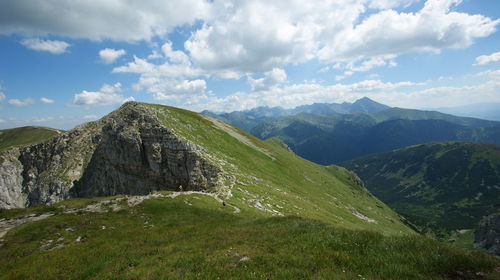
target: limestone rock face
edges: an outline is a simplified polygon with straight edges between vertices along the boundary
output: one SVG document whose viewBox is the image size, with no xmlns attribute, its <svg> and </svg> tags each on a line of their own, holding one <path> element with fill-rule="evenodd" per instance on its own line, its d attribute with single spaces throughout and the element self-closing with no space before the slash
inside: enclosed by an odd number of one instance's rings
<svg viewBox="0 0 500 280">
<path fill-rule="evenodd" d="M 184 139 L 172 129 L 164 126 L 158 118 L 155 110 L 137 102 L 129 102 L 99 121 L 89 123 L 57 136 L 46 142 L 28 147 L 11 149 L 1 154 L 0 169 L 0 208 L 25 207 L 41 203 L 50 204 L 72 197 L 83 197 L 104 196 L 120 194 L 146 194 L 156 190 L 177 190 L 181 185 L 184 190 L 208 190 L 219 185 L 222 170 L 205 158 L 204 149 Z"/>
<path fill-rule="evenodd" d="M 488 217 L 482 221 L 482 222 L 475 232 L 474 239 L 474 246 L 480 248 L 486 249 L 490 253 L 500 256 L 500 214 L 496 214 Z"/>
<path fill-rule="evenodd" d="M 22 165 L 18 158 L 20 154 L 18 148 L 13 148 L 3 153 L 0 159 L 0 208 L 15 208 L 24 207 L 26 199 L 26 194 L 22 192 L 22 188 L 18 187 L 22 185 Z"/>
</svg>

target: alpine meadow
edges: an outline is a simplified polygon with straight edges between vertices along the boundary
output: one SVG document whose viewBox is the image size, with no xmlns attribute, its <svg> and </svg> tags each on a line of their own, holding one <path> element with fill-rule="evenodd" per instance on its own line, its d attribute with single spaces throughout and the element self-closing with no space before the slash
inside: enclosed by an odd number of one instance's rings
<svg viewBox="0 0 500 280">
<path fill-rule="evenodd" d="M 316 1 L 156 0 L 138 1 L 116 0 L 2 0 L 0 10 L 0 279 L 366 279 L 500 280 L 500 32 L 500 6 L 493 0 L 320 0 Z"/>
</svg>

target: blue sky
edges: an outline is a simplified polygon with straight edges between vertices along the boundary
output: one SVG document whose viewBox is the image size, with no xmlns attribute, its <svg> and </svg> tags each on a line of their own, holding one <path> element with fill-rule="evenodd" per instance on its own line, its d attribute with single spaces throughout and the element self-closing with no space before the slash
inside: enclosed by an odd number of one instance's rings
<svg viewBox="0 0 500 280">
<path fill-rule="evenodd" d="M 351 102 L 365 95 L 387 105 L 411 108 L 434 108 L 500 101 L 500 7 L 497 0 L 368 0 L 275 1 L 255 0 L 251 1 L 157 0 L 143 1 L 109 0 L 68 1 L 60 0 L 2 0 L 0 7 L 0 128 L 39 125 L 67 129 L 81 123 L 102 117 L 128 100 L 165 104 L 195 110 L 229 111 L 250 109 L 261 105 L 290 107 L 317 102 Z"/>
</svg>

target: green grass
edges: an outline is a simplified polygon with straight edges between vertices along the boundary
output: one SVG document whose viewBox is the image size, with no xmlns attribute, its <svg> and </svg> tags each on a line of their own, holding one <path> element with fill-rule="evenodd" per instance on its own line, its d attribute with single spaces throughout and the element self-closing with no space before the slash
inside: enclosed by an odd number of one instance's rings
<svg viewBox="0 0 500 280">
<path fill-rule="evenodd" d="M 70 199 L 51 206 L 41 206 L 20 210 L 1 210 L 0 217 L 13 218 L 35 213 L 56 213 L 45 220 L 23 224 L 10 231 L 0 243 L 0 279 L 263 279 L 453 279 L 458 278 L 468 279 L 477 272 L 490 273 L 499 262 L 492 257 L 451 247 L 419 236 L 402 222 L 402 218 L 356 183 L 352 173 L 339 166 L 320 166 L 297 156 L 285 148 L 280 141 L 273 139 L 264 142 L 237 129 L 229 127 L 189 111 L 158 105 L 145 105 L 156 110 L 159 119 L 179 136 L 203 148 L 200 152 L 204 158 L 224 170 L 223 185 L 212 191 L 226 202 L 226 206 L 207 195 L 197 194 L 147 200 L 135 207 L 107 213 L 64 214 L 60 206 L 82 208 L 108 198 Z M 234 213 L 235 206 L 242 212 Z"/>
<path fill-rule="evenodd" d="M 24 127 L 2 130 L 0 130 L 0 151 L 2 151 L 15 146 L 21 146 L 35 144 L 42 142 L 58 134 L 58 130 L 49 128 L 28 126 Z"/>
<path fill-rule="evenodd" d="M 452 237 L 450 239 L 450 243 L 454 246 L 459 247 L 457 248 L 462 248 L 470 250 L 474 250 L 475 249 L 473 245 L 474 237 L 474 230 L 468 229 L 466 230 L 458 231 L 454 233 Z"/>
<path fill-rule="evenodd" d="M 387 234 L 410 234 L 414 232 L 400 222 L 401 218 L 389 208 L 365 190 L 354 183 L 351 173 L 341 167 L 335 166 L 327 167 L 318 165 L 301 158 L 285 148 L 282 142 L 276 139 L 262 141 L 234 127 L 222 129 L 212 120 L 193 112 L 160 105 L 148 105 L 158 110 L 158 116 L 166 126 L 173 129 L 188 140 L 204 148 L 205 152 L 218 164 L 223 163 L 222 168 L 233 177 L 232 196 L 228 202 L 242 209 L 242 214 L 267 217 L 272 214 L 255 208 L 255 201 L 257 200 L 271 210 L 275 210 L 285 216 L 298 216 L 330 223 L 349 229 L 375 230 Z M 357 212 L 376 222 L 371 223 L 361 219 L 353 214 Z M 234 138 L 235 133 L 240 139 Z"/>
<path fill-rule="evenodd" d="M 288 279 L 472 279 L 477 272 L 492 273 L 494 267 L 499 265 L 498 259 L 483 254 L 465 251 L 419 236 L 387 236 L 376 232 L 347 230 L 320 221 L 296 217 L 252 218 L 231 213 L 231 209 L 206 196 L 194 195 L 147 200 L 138 206 L 112 213 L 60 214 L 41 221 L 25 224 L 8 233 L 4 245 L 0 250 L 0 278 L 6 279 Z M 52 249 L 58 244 L 64 244 L 62 248 Z M 84 242 L 74 241 L 81 236 Z M 241 261 L 245 256 L 249 260 Z"/>
</svg>

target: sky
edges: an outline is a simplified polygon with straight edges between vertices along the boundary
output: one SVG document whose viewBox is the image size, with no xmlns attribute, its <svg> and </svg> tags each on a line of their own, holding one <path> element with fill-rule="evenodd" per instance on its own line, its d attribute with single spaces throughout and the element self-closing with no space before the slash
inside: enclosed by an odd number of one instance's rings
<svg viewBox="0 0 500 280">
<path fill-rule="evenodd" d="M 174 106 L 196 111 L 208 110 L 222 112 L 250 109 L 259 106 L 279 106 L 289 109 L 303 104 L 352 102 L 365 96 L 390 106 L 421 109 L 458 106 L 479 103 L 500 102 L 500 6 L 497 0 L 264 0 L 152 0 L 144 1 L 122 0 L 2 0 L 0 4 L 0 128 L 34 125 L 68 129 L 82 123 L 100 118 L 130 100 Z"/>
</svg>

